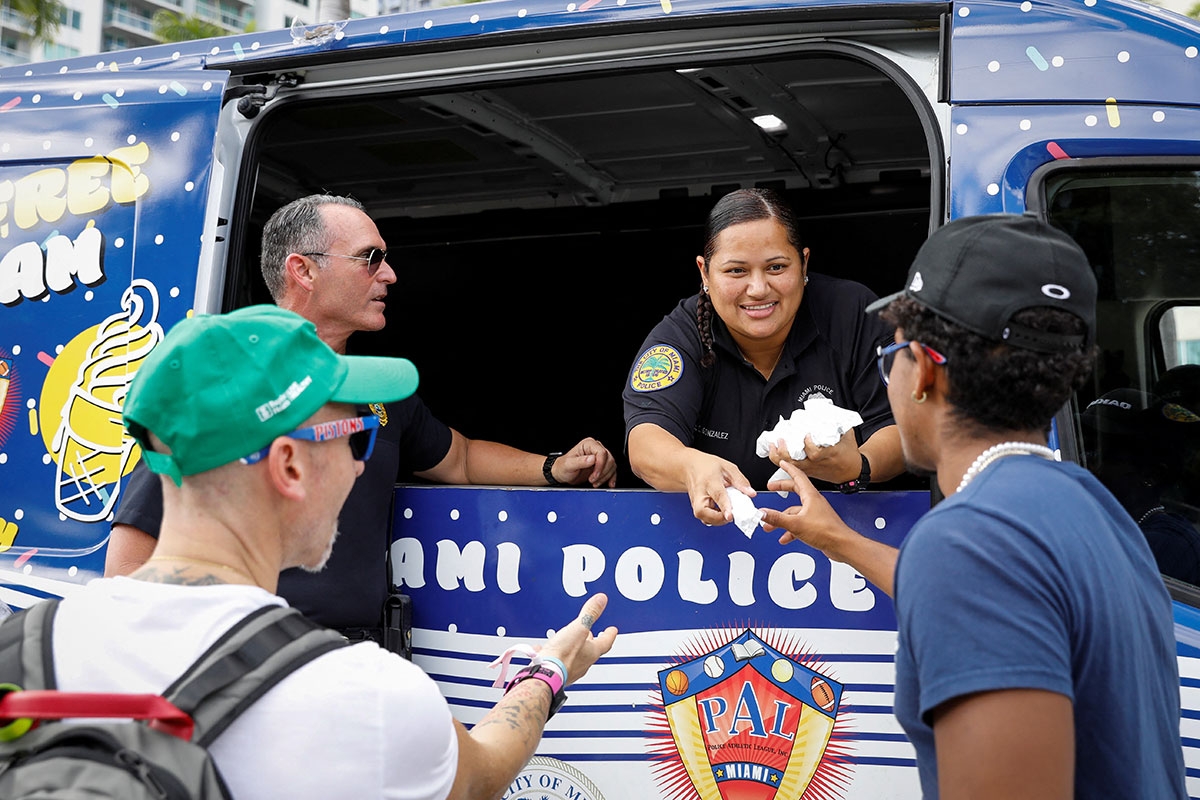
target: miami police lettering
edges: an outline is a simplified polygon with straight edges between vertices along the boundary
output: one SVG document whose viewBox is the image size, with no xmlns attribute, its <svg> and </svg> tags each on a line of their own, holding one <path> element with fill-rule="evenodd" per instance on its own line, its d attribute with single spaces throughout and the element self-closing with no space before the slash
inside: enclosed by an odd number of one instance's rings
<svg viewBox="0 0 1200 800">
<path fill-rule="evenodd" d="M 610 570 L 606 552 L 591 544 L 572 544 L 562 547 L 561 580 L 562 590 L 572 598 L 584 597 L 597 589 L 591 584 L 614 585 L 620 596 L 642 603 L 674 590 L 682 601 L 696 605 L 710 605 L 721 599 L 740 607 L 753 607 L 759 600 L 754 589 L 763 588 L 762 569 L 752 553 L 741 551 L 725 553 L 721 569 L 706 566 L 703 553 L 689 548 L 673 554 L 640 545 L 622 551 Z M 479 592 L 491 585 L 506 595 L 521 592 L 521 546 L 514 542 L 496 542 L 493 556 L 481 540 L 467 541 L 461 548 L 451 539 L 441 539 L 437 544 L 433 574 L 441 590 Z M 768 600 L 779 608 L 789 610 L 808 608 L 818 601 L 821 593 L 814 581 L 818 566 L 813 556 L 801 551 L 782 552 L 765 571 L 765 587 Z M 875 592 L 853 568 L 831 560 L 826 600 L 839 611 L 868 612 L 876 606 Z M 395 540 L 392 551 L 395 584 L 419 589 L 426 585 L 426 547 L 416 538 L 406 537 Z M 705 573 L 722 573 L 723 585 Z M 668 562 L 677 573 L 668 581 Z M 494 567 L 494 574 L 484 574 Z"/>
<path fill-rule="evenodd" d="M 313 426 L 316 441 L 322 441 L 352 434 L 364 430 L 364 424 L 361 418 L 352 418 L 350 419 L 342 419 L 330 422 L 320 423 Z"/>
</svg>

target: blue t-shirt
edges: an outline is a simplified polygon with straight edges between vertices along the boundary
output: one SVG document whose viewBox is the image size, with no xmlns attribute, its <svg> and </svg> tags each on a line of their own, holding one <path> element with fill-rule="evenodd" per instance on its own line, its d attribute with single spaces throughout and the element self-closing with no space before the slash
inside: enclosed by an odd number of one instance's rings
<svg viewBox="0 0 1200 800">
<path fill-rule="evenodd" d="M 1012 456 L 993 462 L 959 494 L 949 497 L 918 521 L 902 546 L 896 570 L 895 597 L 899 629 L 894 712 L 916 750 L 924 797 L 937 799 L 937 764 L 929 713 L 943 703 L 969 693 L 1020 688 L 1046 690 L 1067 696 L 1073 703 L 1076 753 L 1075 794 L 1076 798 L 1186 798 L 1180 731 L 1180 696 L 1171 604 L 1143 535 L 1115 499 L 1090 473 L 1074 464 L 1051 462 L 1036 456 Z"/>
</svg>

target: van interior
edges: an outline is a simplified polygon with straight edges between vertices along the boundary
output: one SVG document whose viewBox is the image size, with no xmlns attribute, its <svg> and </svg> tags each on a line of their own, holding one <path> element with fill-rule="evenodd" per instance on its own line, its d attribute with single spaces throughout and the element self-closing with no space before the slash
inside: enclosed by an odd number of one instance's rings
<svg viewBox="0 0 1200 800">
<path fill-rule="evenodd" d="M 295 198 L 320 191 L 359 198 L 378 224 L 399 279 L 387 296 L 387 329 L 354 340 L 356 352 L 410 357 L 422 373 L 420 394 L 435 415 L 472 438 L 492 439 L 535 452 L 563 451 L 587 435 L 606 443 L 620 463 L 619 487 L 645 487 L 630 471 L 623 451 L 622 386 L 649 330 L 681 300 L 700 289 L 697 267 L 707 213 L 719 197 L 739 187 L 766 186 L 782 192 L 800 216 L 813 270 L 856 280 L 882 295 L 900 288 L 912 257 L 941 213 L 941 144 L 922 96 L 906 77 L 859 53 L 829 49 L 752 58 L 744 56 L 465 84 L 431 93 L 391 86 L 308 98 L 301 92 L 266 109 L 253 128 L 242 169 L 240 224 L 232 240 L 226 307 L 270 301 L 257 269 L 260 228 L 274 210 Z M 915 489 L 929 486 L 924 479 L 907 478 Z"/>
</svg>

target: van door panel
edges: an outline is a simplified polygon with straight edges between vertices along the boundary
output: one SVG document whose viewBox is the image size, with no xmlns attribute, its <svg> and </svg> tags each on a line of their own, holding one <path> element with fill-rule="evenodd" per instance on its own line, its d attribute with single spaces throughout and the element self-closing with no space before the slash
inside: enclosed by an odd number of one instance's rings
<svg viewBox="0 0 1200 800">
<path fill-rule="evenodd" d="M 121 482 L 137 461 L 140 451 L 122 429 L 121 412 L 125 393 L 142 360 L 170 327 L 191 310 L 210 177 L 215 127 L 225 83 L 224 73 L 103 73 L 42 78 L 33 83 L 0 82 L 0 427 L 0 598 L 20 608 L 43 593 L 60 595 L 102 571 L 111 514 L 120 497 Z M 19 591 L 5 576 L 19 577 Z"/>
</svg>

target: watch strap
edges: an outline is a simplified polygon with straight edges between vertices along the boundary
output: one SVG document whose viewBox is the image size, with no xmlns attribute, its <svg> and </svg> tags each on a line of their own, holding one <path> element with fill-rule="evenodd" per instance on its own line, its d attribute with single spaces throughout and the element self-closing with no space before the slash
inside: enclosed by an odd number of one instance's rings
<svg viewBox="0 0 1200 800">
<path fill-rule="evenodd" d="M 548 455 L 543 463 L 542 472 L 544 478 L 549 486 L 558 486 L 562 485 L 559 481 L 555 479 L 552 473 L 552 468 L 557 459 L 564 454 L 561 452 L 553 452 Z"/>
<path fill-rule="evenodd" d="M 870 465 L 866 456 L 860 453 L 862 463 L 862 467 L 858 477 L 837 485 L 838 490 L 845 494 L 857 493 L 865 490 L 870 483 L 871 473 Z"/>
</svg>

